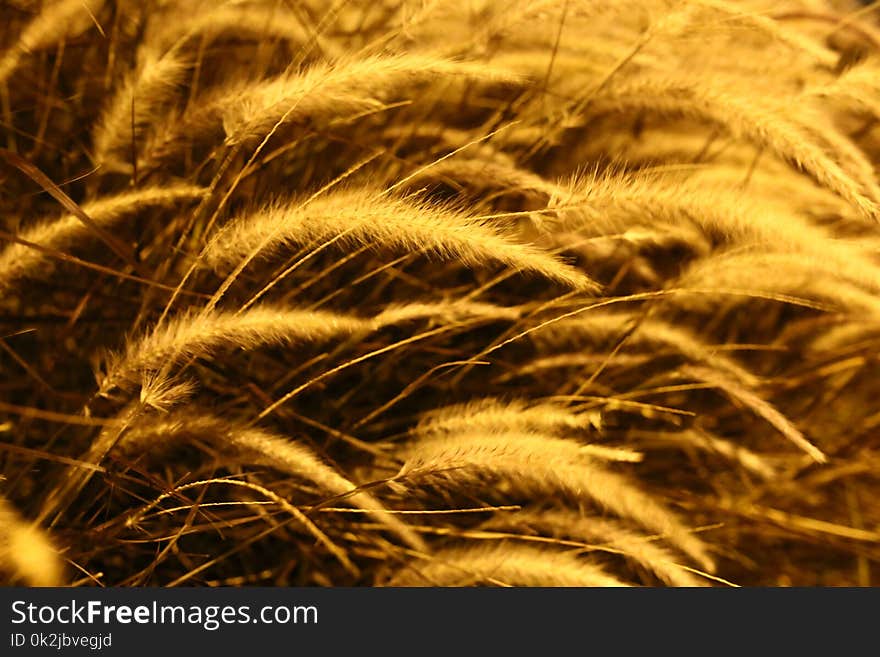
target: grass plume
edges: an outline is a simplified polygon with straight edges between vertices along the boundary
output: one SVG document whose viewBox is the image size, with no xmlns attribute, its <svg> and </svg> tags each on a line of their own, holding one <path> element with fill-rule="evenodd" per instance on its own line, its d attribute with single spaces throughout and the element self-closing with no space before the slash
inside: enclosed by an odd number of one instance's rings
<svg viewBox="0 0 880 657">
<path fill-rule="evenodd" d="M 880 314 L 880 40 L 877 13 L 851 0 L 644 0 L 327 3 L 320 0 L 14 0 L 0 4 L 0 481 L 0 584 L 133 586 L 610 585 L 876 585 L 880 564 L 878 491 Z"/>
</svg>

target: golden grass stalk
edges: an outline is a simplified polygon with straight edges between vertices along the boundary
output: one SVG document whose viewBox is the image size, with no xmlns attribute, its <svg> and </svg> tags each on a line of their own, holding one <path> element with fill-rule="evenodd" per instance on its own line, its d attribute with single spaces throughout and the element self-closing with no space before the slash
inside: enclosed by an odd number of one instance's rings
<svg viewBox="0 0 880 657">
<path fill-rule="evenodd" d="M 126 387 L 140 383 L 151 375 L 183 360 L 208 356 L 223 347 L 251 350 L 266 346 L 292 344 L 347 338 L 357 333 L 375 331 L 393 324 L 427 318 L 455 323 L 464 320 L 493 321 L 517 316 L 511 309 L 484 304 L 451 302 L 447 303 L 418 303 L 389 307 L 370 318 L 327 311 L 293 309 L 268 305 L 252 307 L 243 312 L 218 311 L 188 312 L 173 318 L 138 339 L 129 340 L 123 352 L 110 357 L 101 389 L 105 393 L 115 387 Z"/>
<path fill-rule="evenodd" d="M 849 69 L 833 80 L 823 84 L 817 84 L 805 90 L 806 95 L 821 99 L 829 99 L 839 103 L 843 106 L 859 112 L 872 114 L 876 118 L 880 119 L 880 67 L 877 60 L 862 63 Z"/>
<path fill-rule="evenodd" d="M 876 488 L 880 329 L 880 92 L 876 11 L 847 11 L 857 0 L 521 0 L 362 2 L 305 0 L 6 0 L 0 15 L 0 236 L 0 369 L 4 368 L 0 443 L 8 500 L 29 503 L 11 514 L 0 500 L 0 568 L 6 583 L 63 582 L 68 575 L 51 564 L 68 561 L 98 584 L 351 585 L 385 581 L 381 573 L 409 562 L 392 582 L 465 584 L 605 584 L 609 578 L 683 585 L 714 581 L 749 585 L 872 584 L 878 572 Z M 36 527 L 64 538 L 63 560 Z M 80 219 L 53 212 L 46 191 Z"/>
<path fill-rule="evenodd" d="M 837 61 L 836 54 L 817 39 L 793 29 L 787 28 L 784 23 L 768 17 L 760 13 L 751 11 L 746 7 L 723 0 L 691 0 L 694 6 L 707 10 L 707 14 L 717 13 L 727 21 L 740 23 L 745 27 L 754 30 L 754 34 L 763 34 L 770 39 L 786 46 L 794 52 L 806 55 L 810 59 L 817 64 L 827 67 L 833 67 Z"/>
<path fill-rule="evenodd" d="M 482 525 L 482 529 L 507 529 L 521 531 L 526 536 L 536 535 L 573 540 L 595 545 L 596 549 L 619 553 L 657 575 L 663 581 L 670 585 L 688 587 L 701 586 L 705 583 L 692 573 L 690 569 L 680 564 L 676 555 L 652 538 L 633 531 L 616 521 L 562 509 L 527 509 L 510 514 L 500 514 Z"/>
<path fill-rule="evenodd" d="M 134 527 L 140 524 L 148 512 L 173 495 L 194 488 L 199 488 L 210 485 L 222 485 L 250 490 L 259 494 L 275 503 L 283 510 L 298 521 L 308 532 L 336 558 L 351 575 L 356 577 L 360 574 L 357 566 L 353 563 L 345 551 L 334 543 L 306 514 L 283 497 L 263 486 L 252 482 L 227 478 L 215 478 L 211 479 L 196 481 L 176 486 L 172 491 L 163 493 L 126 519 L 126 526 Z"/>
<path fill-rule="evenodd" d="M 103 0 L 55 0 L 47 3 L 25 28 L 13 45 L 0 55 L 0 84 L 5 83 L 17 68 L 24 56 L 57 43 L 66 37 L 82 31 L 92 24 L 92 16 L 103 6 Z"/>
<path fill-rule="evenodd" d="M 124 219 L 151 206 L 156 207 L 167 206 L 200 198 L 205 191 L 201 188 L 184 184 L 151 187 L 122 193 L 84 204 L 83 211 L 100 227 L 110 227 Z M 64 251 L 92 237 L 93 233 L 75 215 L 65 215 L 57 219 L 42 222 L 22 231 L 18 236 L 25 240 L 58 251 Z M 51 270 L 46 265 L 46 254 L 22 244 L 14 243 L 0 251 L 0 289 L 7 288 L 22 278 L 46 276 Z"/>
<path fill-rule="evenodd" d="M 860 321 L 852 319 L 848 319 L 814 336 L 810 341 L 810 351 L 814 353 L 828 353 L 843 349 L 866 340 L 875 342 L 880 332 L 880 327 L 876 321 Z"/>
<path fill-rule="evenodd" d="M 247 426 L 225 418 L 193 410 L 183 410 L 164 416 L 142 417 L 138 423 L 127 431 L 115 445 L 115 450 L 132 455 L 161 452 L 179 442 L 196 439 L 226 453 L 238 453 L 242 459 L 251 464 L 268 466 L 285 473 L 311 481 L 323 491 L 368 512 L 381 524 L 397 535 L 411 548 L 423 551 L 427 549 L 420 537 L 397 517 L 387 511 L 373 495 L 360 489 L 352 482 L 323 461 L 306 445 L 257 427 Z"/>
<path fill-rule="evenodd" d="M 771 404 L 753 392 L 715 370 L 696 366 L 684 366 L 681 371 L 684 376 L 691 377 L 710 384 L 727 394 L 733 400 L 743 404 L 765 420 L 775 428 L 784 436 L 818 463 L 825 463 L 828 459 L 823 452 L 804 437 L 803 433 L 787 418 Z"/>
<path fill-rule="evenodd" d="M 221 3 L 207 2 L 197 9 L 187 6 L 172 7 L 173 11 L 153 23 L 147 37 L 151 43 L 164 50 L 200 36 L 203 48 L 219 39 L 229 37 L 238 39 L 251 38 L 259 41 L 268 40 L 288 41 L 294 46 L 304 47 L 314 40 L 318 50 L 326 56 L 337 57 L 341 55 L 336 44 L 318 34 L 293 13 L 275 4 L 270 6 L 248 3 Z"/>
<path fill-rule="evenodd" d="M 582 344 L 584 340 L 604 343 L 609 352 L 620 341 L 625 340 L 628 347 L 661 347 L 670 348 L 688 360 L 723 372 L 748 386 L 755 386 L 758 382 L 758 378 L 733 360 L 714 350 L 688 329 L 659 319 L 644 319 L 633 313 L 602 311 L 592 311 L 553 323 L 535 334 L 536 340 L 544 344 Z"/>
<path fill-rule="evenodd" d="M 290 244 L 303 245 L 336 240 L 342 245 L 365 245 L 433 254 L 446 260 L 454 260 L 469 266 L 478 266 L 491 262 L 499 262 L 517 271 L 533 273 L 579 290 L 595 290 L 597 285 L 584 273 L 536 247 L 516 241 L 488 225 L 486 221 L 451 208 L 385 196 L 379 197 L 364 190 L 350 190 L 335 193 L 301 204 L 274 204 L 233 221 L 207 246 L 200 259 L 203 265 L 215 267 L 235 265 L 255 254 L 268 255 Z"/>
<path fill-rule="evenodd" d="M 734 85 L 700 79 L 668 77 L 663 78 L 645 77 L 630 79 L 612 87 L 595 101 L 593 111 L 641 110 L 651 112 L 676 113 L 709 121 L 726 129 L 736 138 L 747 139 L 764 147 L 800 168 L 853 205 L 863 216 L 876 220 L 880 219 L 880 187 L 875 180 L 868 180 L 864 174 L 870 165 L 862 154 L 858 155 L 857 168 L 847 167 L 857 149 L 836 131 L 833 125 L 823 116 L 797 104 L 794 99 L 766 99 L 751 93 L 745 94 Z"/>
<path fill-rule="evenodd" d="M 710 571 L 713 565 L 704 545 L 670 512 L 621 475 L 608 471 L 585 452 L 578 442 L 534 432 L 511 432 L 492 434 L 463 432 L 454 436 L 444 435 L 418 438 L 403 446 L 397 456 L 405 462 L 396 479 L 417 482 L 424 477 L 450 487 L 471 486 L 487 478 L 500 477 L 515 488 L 529 491 L 566 494 L 576 500 L 596 502 L 602 507 L 658 533 Z"/>
<path fill-rule="evenodd" d="M 629 448 L 608 446 L 595 444 L 589 444 L 581 446 L 583 453 L 591 457 L 601 460 L 622 462 L 629 463 L 638 463 L 644 460 L 644 454 Z"/>
<path fill-rule="evenodd" d="M 628 586 L 606 572 L 599 566 L 568 552 L 500 542 L 489 546 L 484 545 L 451 547 L 436 551 L 429 559 L 413 561 L 401 568 L 386 585 L 395 587 L 414 586 L 469 586 L 487 583 L 506 586 L 613 587 Z"/>
<path fill-rule="evenodd" d="M 593 224 L 620 232 L 620 228 L 648 222 L 663 222 L 673 224 L 695 224 L 708 233 L 745 245 L 764 244 L 776 251 L 796 253 L 833 263 L 841 274 L 880 290 L 880 268 L 855 241 L 833 237 L 828 230 L 791 211 L 780 202 L 760 200 L 732 190 L 665 180 L 656 176 L 633 175 L 629 176 L 608 176 L 587 178 L 574 184 L 577 195 L 569 202 L 562 199 L 555 202 L 563 209 L 567 203 L 576 207 L 562 212 L 559 221 L 567 228 L 583 227 L 589 229 Z"/>
<path fill-rule="evenodd" d="M 579 414 L 557 404 L 547 403 L 529 403 L 525 400 L 504 401 L 494 398 L 484 398 L 429 411 L 422 416 L 417 426 L 413 430 L 414 435 L 423 436 L 458 433 L 462 431 L 496 433 L 504 433 L 510 431 L 538 431 L 556 433 L 574 430 L 582 430 L 595 426 L 596 418 L 589 414 Z"/>
<path fill-rule="evenodd" d="M 796 171 L 777 158 L 765 152 L 759 153 L 752 145 L 742 145 L 745 152 L 737 153 L 736 143 L 728 142 L 720 153 L 718 160 L 690 171 L 686 174 L 690 183 L 706 184 L 713 189 L 724 187 L 733 190 L 739 189 L 760 202 L 761 199 L 772 201 L 784 197 L 790 211 L 804 218 L 819 219 L 830 217 L 852 218 L 857 224 L 864 224 L 863 220 L 848 203 L 826 188 Z"/>
<path fill-rule="evenodd" d="M 7 585 L 12 584 L 34 586 L 60 586 L 63 582 L 64 565 L 60 555 L 44 532 L 37 526 L 23 519 L 5 498 L 0 497 L 0 569 L 7 578 Z"/>
<path fill-rule="evenodd" d="M 447 79 L 455 79 L 494 83 L 520 82 L 518 75 L 492 65 L 456 61 L 428 55 L 410 54 L 389 56 L 372 56 L 359 59 L 348 59 L 328 64 L 317 64 L 303 72 L 293 72 L 271 80 L 247 83 L 224 93 L 211 102 L 221 118 L 229 145 L 264 136 L 275 126 L 311 118 L 350 116 L 369 110 L 378 109 L 391 99 L 393 94 L 411 85 Z"/>
<path fill-rule="evenodd" d="M 601 423 L 601 416 L 595 412 L 576 413 L 557 404 L 547 403 L 528 404 L 523 400 L 502 401 L 492 398 L 486 398 L 430 411 L 422 416 L 418 424 L 411 432 L 414 436 L 451 435 L 463 432 L 473 433 L 481 432 L 487 435 L 535 431 L 561 436 L 588 429 L 597 429 Z M 580 445 L 582 453 L 602 460 L 640 462 L 644 455 L 629 449 L 592 444 Z"/>
<path fill-rule="evenodd" d="M 716 253 L 710 258 L 692 263 L 674 286 L 682 292 L 672 299 L 694 310 L 702 307 L 747 300 L 750 294 L 755 297 L 787 296 L 793 299 L 815 299 L 855 315 L 867 316 L 876 319 L 880 318 L 880 305 L 875 286 L 865 279 L 865 270 L 838 267 L 831 259 L 810 255 L 750 250 Z M 689 289 L 695 290 L 700 294 L 687 294 Z M 864 289 L 865 284 L 871 291 Z"/>
<path fill-rule="evenodd" d="M 637 367 L 649 364 L 655 356 L 648 354 L 619 353 L 612 354 L 605 350 L 599 350 L 585 353 L 583 350 L 578 352 L 563 353 L 556 355 L 537 358 L 499 377 L 499 382 L 506 382 L 521 377 L 532 376 L 539 377 L 548 370 L 565 369 L 573 368 L 577 369 L 594 368 L 602 367 L 606 370 L 610 367 Z"/>
<path fill-rule="evenodd" d="M 177 48 L 162 52 L 152 48 L 142 50 L 138 68 L 128 76 L 105 108 L 93 134 L 94 160 L 100 164 L 115 160 L 114 155 L 119 155 L 121 160 L 132 152 L 132 141 L 136 142 L 147 127 L 157 121 L 162 107 L 172 100 L 183 82 L 189 67 L 188 58 Z"/>
<path fill-rule="evenodd" d="M 654 432 L 642 431 L 630 432 L 628 435 L 643 444 L 657 444 L 675 447 L 683 446 L 696 448 L 703 451 L 721 456 L 766 480 L 773 480 L 778 474 L 776 469 L 767 458 L 730 440 L 725 439 L 701 429 L 686 429 L 681 431 L 660 431 Z"/>
<path fill-rule="evenodd" d="M 565 194 L 565 189 L 528 170 L 509 164 L 488 161 L 482 158 L 451 158 L 431 165 L 418 172 L 407 181 L 407 188 L 416 190 L 424 186 L 439 183 L 445 183 L 464 188 L 483 201 L 491 201 L 494 195 L 503 192 L 519 192 L 549 198 Z"/>
</svg>

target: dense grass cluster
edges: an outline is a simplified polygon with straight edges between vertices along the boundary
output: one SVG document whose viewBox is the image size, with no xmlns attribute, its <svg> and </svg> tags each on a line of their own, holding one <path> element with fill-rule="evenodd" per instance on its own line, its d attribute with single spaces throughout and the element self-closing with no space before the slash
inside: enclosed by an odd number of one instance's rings
<svg viewBox="0 0 880 657">
<path fill-rule="evenodd" d="M 4 583 L 111 585 L 871 585 L 880 567 L 880 422 L 880 35 L 876 7 L 821 0 L 4 0 L 0 5 L 0 566 Z"/>
</svg>

